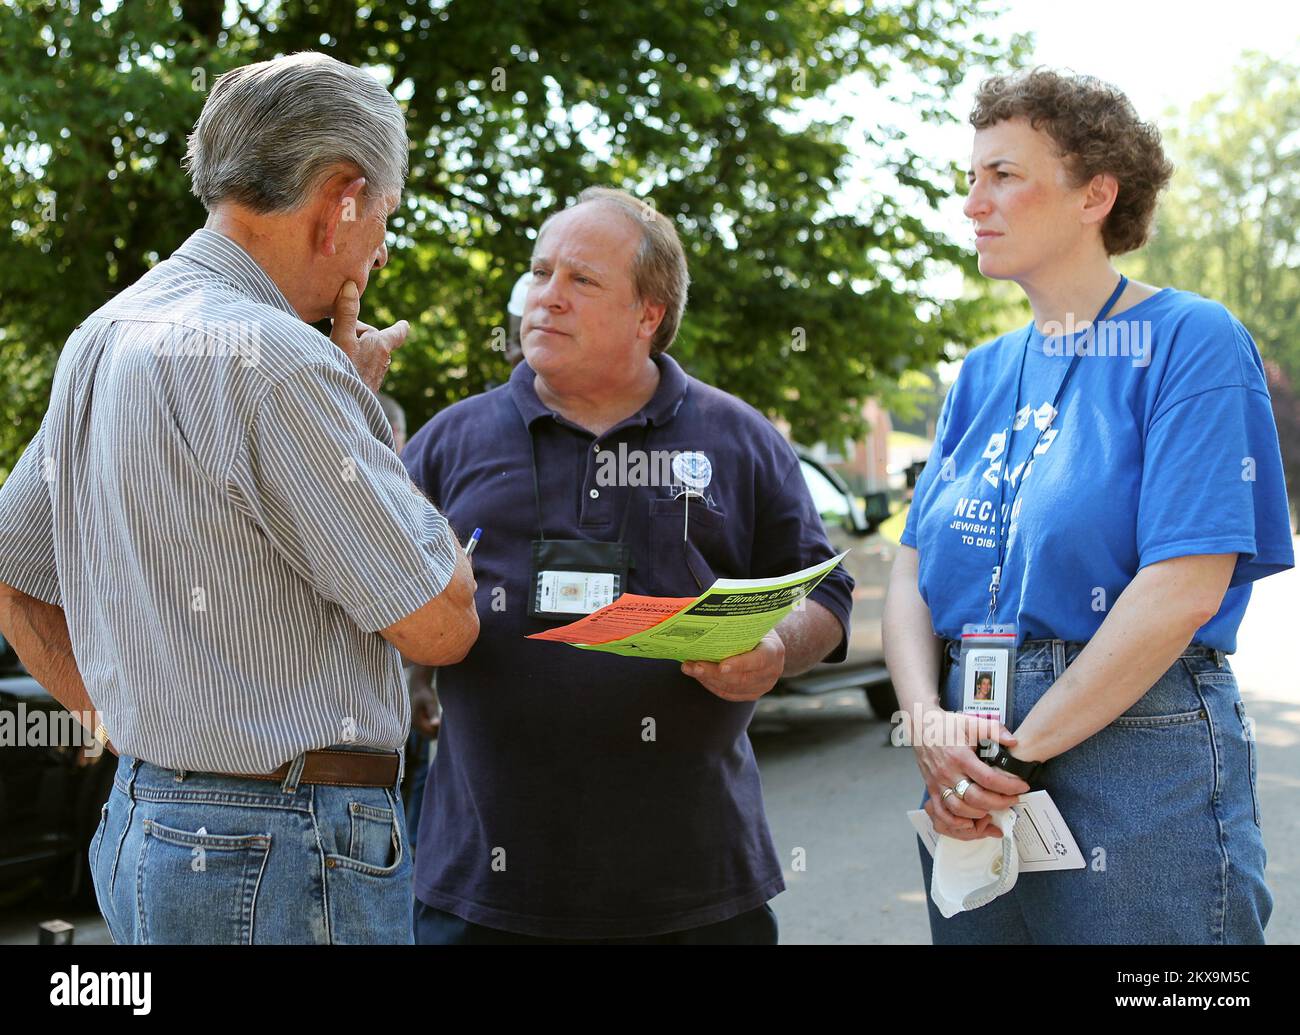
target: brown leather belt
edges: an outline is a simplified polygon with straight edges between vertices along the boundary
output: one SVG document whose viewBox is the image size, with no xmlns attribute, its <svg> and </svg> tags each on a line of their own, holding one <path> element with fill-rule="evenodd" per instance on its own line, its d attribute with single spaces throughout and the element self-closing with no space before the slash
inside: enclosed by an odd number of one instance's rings
<svg viewBox="0 0 1300 1035">
<path fill-rule="evenodd" d="M 395 752 L 381 753 L 319 749 L 305 752 L 303 768 L 298 783 L 344 786 L 391 787 L 396 783 L 399 770 L 399 757 Z M 221 773 L 216 775 L 283 783 L 294 763 L 290 760 L 269 774 Z"/>
</svg>

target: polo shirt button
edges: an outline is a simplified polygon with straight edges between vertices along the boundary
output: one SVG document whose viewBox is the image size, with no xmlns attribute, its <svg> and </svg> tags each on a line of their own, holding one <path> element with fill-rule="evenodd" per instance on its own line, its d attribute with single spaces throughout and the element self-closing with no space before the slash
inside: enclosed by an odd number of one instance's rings
<svg viewBox="0 0 1300 1035">
<path fill-rule="evenodd" d="M 601 448 L 599 444 L 598 443 L 593 446 L 593 450 L 595 453 L 599 453 Z"/>
<path fill-rule="evenodd" d="M 593 488 L 589 491 L 589 495 L 591 499 L 596 499 L 600 496 L 598 490 Z"/>
</svg>

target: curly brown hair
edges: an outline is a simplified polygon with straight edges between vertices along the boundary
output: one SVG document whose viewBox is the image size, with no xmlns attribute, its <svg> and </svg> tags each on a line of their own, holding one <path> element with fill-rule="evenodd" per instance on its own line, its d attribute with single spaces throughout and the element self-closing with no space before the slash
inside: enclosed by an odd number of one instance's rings
<svg viewBox="0 0 1300 1035">
<path fill-rule="evenodd" d="M 969 121 L 978 130 L 1012 118 L 1027 118 L 1032 128 L 1044 130 L 1056 144 L 1077 188 L 1103 172 L 1113 175 L 1120 185 L 1115 202 L 1102 227 L 1103 242 L 1109 256 L 1139 249 L 1149 238 L 1158 196 L 1172 177 L 1173 167 L 1163 151 L 1159 133 L 1153 124 L 1141 121 L 1127 97 L 1116 88 L 1091 76 L 1063 74 L 1039 68 L 1026 72 L 992 77 L 981 83 Z"/>
</svg>

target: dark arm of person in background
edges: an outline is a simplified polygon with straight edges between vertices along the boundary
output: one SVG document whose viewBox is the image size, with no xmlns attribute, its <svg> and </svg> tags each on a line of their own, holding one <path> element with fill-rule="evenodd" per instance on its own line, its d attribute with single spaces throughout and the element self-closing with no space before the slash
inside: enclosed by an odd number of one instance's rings
<svg viewBox="0 0 1300 1035">
<path fill-rule="evenodd" d="M 440 726 L 440 709 L 435 686 L 435 667 L 412 663 L 407 674 L 407 683 L 411 706 L 411 726 L 418 732 L 429 738 L 437 738 Z"/>
</svg>

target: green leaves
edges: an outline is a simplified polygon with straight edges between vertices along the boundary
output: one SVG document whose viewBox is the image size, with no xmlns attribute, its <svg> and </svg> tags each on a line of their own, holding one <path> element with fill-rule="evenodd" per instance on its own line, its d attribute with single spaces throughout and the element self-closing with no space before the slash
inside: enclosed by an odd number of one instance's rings
<svg viewBox="0 0 1300 1035">
<path fill-rule="evenodd" d="M 1300 386 L 1300 340 L 1294 331 L 1300 316 L 1300 125 L 1300 67 L 1257 54 L 1245 57 L 1228 92 L 1206 95 L 1163 134 L 1177 173 L 1159 210 L 1155 235 L 1146 248 L 1124 264 L 1126 271 L 1156 285 L 1194 291 L 1225 304 L 1248 328 L 1264 359 L 1292 498 L 1300 497 L 1300 407 L 1295 386 Z"/>
<path fill-rule="evenodd" d="M 886 89 L 903 84 L 923 116 L 944 119 L 947 91 L 980 64 L 999 65 L 1011 50 L 972 31 L 987 5 L 980 0 L 854 6 L 819 0 L 770 5 L 743 0 L 663 0 L 659 3 L 486 0 L 429 5 L 385 0 L 368 4 L 364 18 L 354 5 L 165 3 L 137 0 L 102 14 L 93 3 L 50 5 L 24 0 L 0 9 L 0 142 L 0 203 L 11 229 L 0 262 L 0 476 L 33 433 L 45 406 L 56 353 L 75 323 L 170 252 L 205 218 L 180 167 L 186 137 L 217 74 L 242 63 L 311 48 L 375 70 L 406 104 L 412 149 L 407 196 L 392 221 L 391 263 L 365 295 L 363 319 L 412 321 L 412 338 L 395 360 L 389 384 L 417 429 L 434 411 L 508 376 L 507 360 L 494 348 L 511 286 L 527 264 L 536 230 L 548 214 L 591 184 L 625 185 L 677 220 L 690 257 L 694 290 L 674 354 L 689 370 L 788 422 L 801 440 L 842 437 L 858 427 L 862 398 L 892 386 L 901 369 L 931 365 L 949 346 L 973 343 L 986 329 L 971 303 L 941 303 L 924 286 L 938 263 L 970 261 L 930 228 L 926 213 L 951 190 L 945 163 L 879 146 L 868 202 L 854 212 L 843 111 L 818 99 L 854 74 L 886 123 Z M 41 198 L 55 200 L 46 219 Z"/>
</svg>

